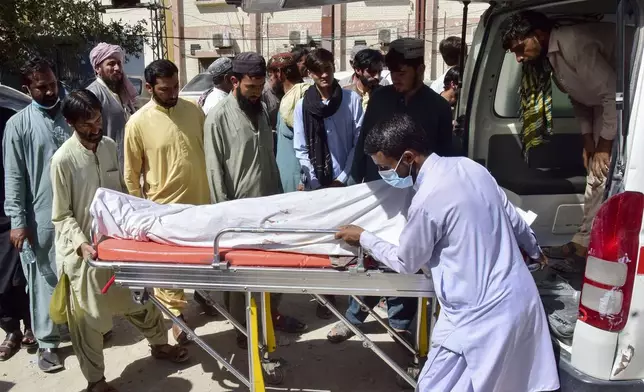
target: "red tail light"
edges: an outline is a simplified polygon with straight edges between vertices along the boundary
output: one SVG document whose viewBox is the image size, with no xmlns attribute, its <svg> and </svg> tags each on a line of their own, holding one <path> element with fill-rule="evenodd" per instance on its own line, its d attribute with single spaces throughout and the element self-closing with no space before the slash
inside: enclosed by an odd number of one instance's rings
<svg viewBox="0 0 644 392">
<path fill-rule="evenodd" d="M 588 251 L 587 263 L 580 300 L 579 319 L 597 328 L 608 331 L 619 331 L 623 329 L 628 319 L 634 280 L 636 274 L 639 251 L 639 238 L 644 208 L 644 194 L 628 191 L 611 197 L 602 205 L 593 222 Z"/>
</svg>

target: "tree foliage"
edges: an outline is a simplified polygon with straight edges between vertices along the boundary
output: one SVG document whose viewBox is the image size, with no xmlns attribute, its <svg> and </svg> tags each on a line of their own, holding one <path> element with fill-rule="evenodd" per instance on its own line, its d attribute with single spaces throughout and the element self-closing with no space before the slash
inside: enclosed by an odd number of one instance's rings
<svg viewBox="0 0 644 392">
<path fill-rule="evenodd" d="M 0 73 L 15 73 L 29 56 L 38 55 L 47 58 L 57 65 L 59 76 L 71 75 L 80 70 L 83 60 L 92 46 L 99 42 L 104 41 L 122 46 L 127 53 L 135 54 L 140 52 L 146 39 L 146 23 L 143 19 L 132 25 L 121 22 L 104 22 L 99 0 L 0 0 Z"/>
</svg>

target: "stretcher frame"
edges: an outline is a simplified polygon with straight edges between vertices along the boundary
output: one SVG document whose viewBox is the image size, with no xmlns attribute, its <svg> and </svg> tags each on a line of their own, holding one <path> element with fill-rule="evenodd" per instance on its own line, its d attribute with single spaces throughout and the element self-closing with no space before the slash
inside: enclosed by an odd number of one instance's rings
<svg viewBox="0 0 644 392">
<path fill-rule="evenodd" d="M 321 304 L 326 307 L 357 336 L 363 341 L 363 347 L 370 349 L 398 374 L 398 383 L 416 388 L 416 379 L 420 370 L 422 359 L 427 356 L 430 332 L 427 327 L 427 316 L 431 317 L 429 329 L 433 328 L 436 318 L 433 284 L 429 276 L 422 274 L 406 275 L 365 269 L 363 249 L 359 248 L 356 265 L 350 266 L 342 271 L 331 268 L 296 268 L 232 266 L 222 256 L 219 245 L 221 238 L 228 234 L 254 234 L 277 233 L 330 235 L 338 230 L 316 229 L 275 229 L 240 227 L 222 229 L 213 240 L 213 260 L 211 264 L 152 263 L 100 260 L 88 260 L 90 265 L 97 268 L 111 268 L 115 275 L 108 285 L 114 283 L 132 290 L 134 300 L 139 303 L 151 302 L 186 333 L 189 339 L 198 345 L 253 392 L 265 392 L 264 375 L 268 384 L 281 384 L 284 376 L 280 360 L 271 359 L 269 355 L 276 349 L 270 306 L 270 293 L 301 294 L 310 294 Z M 153 288 L 180 289 L 192 289 L 199 292 L 214 308 L 248 339 L 249 377 L 245 376 L 227 360 L 208 345 L 181 319 L 169 311 L 153 293 Z M 324 295 L 344 295 L 353 297 L 364 310 L 376 319 L 398 343 L 413 354 L 414 358 L 406 370 L 402 368 L 344 316 L 334 305 L 325 299 Z M 361 300 L 360 296 L 399 297 L 417 297 L 418 303 L 415 346 L 411 345 Z M 206 291 L 225 291 L 244 292 L 246 305 L 246 328 L 229 314 L 223 306 L 212 300 Z M 253 293 L 261 293 L 262 323 L 263 341 L 259 342 L 258 312 Z M 426 311 L 431 302 L 431 315 Z"/>
</svg>

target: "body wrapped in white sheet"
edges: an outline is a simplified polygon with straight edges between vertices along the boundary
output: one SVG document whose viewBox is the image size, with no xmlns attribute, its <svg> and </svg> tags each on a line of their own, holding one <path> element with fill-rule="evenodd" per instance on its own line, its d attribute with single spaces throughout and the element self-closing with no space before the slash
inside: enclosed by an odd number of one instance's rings
<svg viewBox="0 0 644 392">
<path fill-rule="evenodd" d="M 99 187 L 90 208 L 96 232 L 109 237 L 142 241 L 152 241 L 164 244 L 203 247 L 212 247 L 215 236 L 222 229 L 233 227 L 317 229 L 334 229 L 347 224 L 355 224 L 394 244 L 398 244 L 400 234 L 406 222 L 406 215 L 412 195 L 412 188 L 404 189 L 393 188 L 382 181 L 339 188 L 331 188 L 309 192 L 296 192 L 259 198 L 235 200 L 217 204 L 198 206 L 178 204 L 164 205 Z M 269 233 L 259 234 L 231 233 L 221 238 L 220 247 L 270 250 L 314 254 L 346 256 L 355 255 L 356 249 L 334 239 L 332 235 Z M 517 208 L 530 225 L 535 217 Z"/>
<path fill-rule="evenodd" d="M 396 244 L 406 221 L 405 217 L 411 198 L 411 188 L 403 190 L 391 187 L 382 181 L 341 188 L 331 188 L 310 192 L 296 192 L 266 197 L 235 200 L 217 204 L 198 206 L 177 204 L 163 205 L 103 188 L 98 189 L 90 208 L 94 221 L 94 229 L 99 233 L 109 237 L 187 246 L 212 247 L 215 235 L 224 228 L 235 227 L 289 228 L 310 229 L 335 229 L 341 225 L 356 224 Z M 332 235 L 308 234 L 231 234 L 222 237 L 220 244 L 222 248 L 244 248 L 285 251 L 312 254 L 337 255 L 354 255 L 357 250 L 334 239 Z"/>
</svg>

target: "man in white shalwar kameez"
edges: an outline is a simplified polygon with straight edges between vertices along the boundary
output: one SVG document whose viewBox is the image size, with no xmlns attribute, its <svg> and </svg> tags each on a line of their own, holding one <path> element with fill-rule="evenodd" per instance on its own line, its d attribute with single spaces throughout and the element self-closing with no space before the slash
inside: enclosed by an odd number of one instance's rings
<svg viewBox="0 0 644 392">
<path fill-rule="evenodd" d="M 432 339 L 431 349 L 425 366 L 419 376 L 417 392 L 536 392 L 557 390 L 559 386 L 557 368 L 545 315 L 536 286 L 521 253 L 521 249 L 533 260 L 546 263 L 532 231 L 485 168 L 464 157 L 444 158 L 428 151 L 425 133 L 406 115 L 394 115 L 391 119 L 384 121 L 366 137 L 365 150 L 375 162 L 383 179 L 396 188 L 414 187 L 415 194 L 408 212 L 408 221 L 400 236 L 398 247 L 356 226 L 343 226 L 337 236 L 350 244 L 361 244 L 373 257 L 397 272 L 412 274 L 422 270 L 431 274 L 441 311 Z"/>
</svg>

